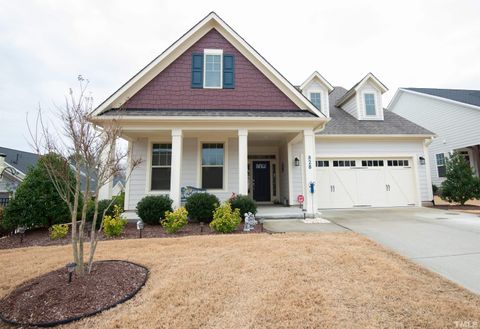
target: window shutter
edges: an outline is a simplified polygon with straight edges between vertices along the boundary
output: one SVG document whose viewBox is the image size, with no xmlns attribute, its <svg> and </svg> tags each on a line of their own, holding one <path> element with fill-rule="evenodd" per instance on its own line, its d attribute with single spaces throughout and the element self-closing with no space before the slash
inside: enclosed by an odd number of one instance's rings
<svg viewBox="0 0 480 329">
<path fill-rule="evenodd" d="M 233 89 L 234 87 L 234 55 L 224 55 L 223 58 L 223 88 L 226 89 Z"/>
<path fill-rule="evenodd" d="M 194 88 L 203 88 L 203 54 L 193 54 L 192 57 L 192 83 L 191 87 Z"/>
</svg>

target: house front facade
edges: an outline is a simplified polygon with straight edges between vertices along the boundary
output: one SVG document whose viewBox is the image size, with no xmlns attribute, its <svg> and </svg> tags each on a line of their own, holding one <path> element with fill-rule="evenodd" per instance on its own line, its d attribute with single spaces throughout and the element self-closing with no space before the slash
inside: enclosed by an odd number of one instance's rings
<svg viewBox="0 0 480 329">
<path fill-rule="evenodd" d="M 107 99 L 92 114 L 91 121 L 100 126 L 114 119 L 122 125 L 122 137 L 127 140 L 132 158 L 144 160 L 132 172 L 125 186 L 125 210 L 133 213 L 137 203 L 146 195 L 169 194 L 177 208 L 182 202 L 182 187 L 201 188 L 225 201 L 233 194 L 249 195 L 260 204 L 279 203 L 290 206 L 302 205 L 308 215 L 313 216 L 322 208 L 417 206 L 432 198 L 429 170 L 422 159 L 428 158 L 427 146 L 433 133 L 395 114 L 383 112 L 382 95 L 387 89 L 373 74 L 369 74 L 349 90 L 333 86 L 316 71 L 300 86 L 294 86 L 287 80 L 215 13 L 211 13 L 202 20 Z M 102 190 L 108 194 L 112 187 L 105 186 Z"/>
<path fill-rule="evenodd" d="M 445 161 L 452 152 L 456 151 L 463 155 L 476 174 L 480 176 L 480 90 L 443 89 L 425 88 L 400 88 L 388 106 L 388 110 L 403 116 L 416 123 L 434 132 L 437 136 L 429 147 L 430 163 L 430 171 L 433 184 L 440 186 L 445 179 L 446 172 Z"/>
</svg>

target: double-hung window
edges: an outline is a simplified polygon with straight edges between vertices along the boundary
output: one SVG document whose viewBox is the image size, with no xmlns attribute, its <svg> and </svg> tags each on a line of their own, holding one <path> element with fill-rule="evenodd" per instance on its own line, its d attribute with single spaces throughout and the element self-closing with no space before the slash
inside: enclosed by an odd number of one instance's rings
<svg viewBox="0 0 480 329">
<path fill-rule="evenodd" d="M 445 157 L 444 153 L 438 153 L 440 154 L 436 154 L 436 160 L 438 177 L 446 177 L 446 170 Z"/>
<path fill-rule="evenodd" d="M 171 167 L 172 144 L 152 144 L 152 157 L 151 180 L 151 190 L 170 190 Z"/>
<path fill-rule="evenodd" d="M 201 167 L 202 173 L 202 188 L 207 189 L 223 189 L 224 163 L 224 145 L 220 143 L 203 143 L 202 146 L 202 162 Z"/>
<path fill-rule="evenodd" d="M 364 94 L 365 108 L 365 112 L 367 116 L 374 116 L 376 115 L 375 96 L 374 94 L 368 93 L 369 94 Z"/>
<path fill-rule="evenodd" d="M 319 92 L 314 92 L 310 93 L 310 100 L 315 107 L 320 110 L 321 110 L 321 93 Z"/>
<path fill-rule="evenodd" d="M 204 52 L 204 88 L 222 88 L 223 56 L 223 51 L 220 49 L 206 49 Z"/>
</svg>

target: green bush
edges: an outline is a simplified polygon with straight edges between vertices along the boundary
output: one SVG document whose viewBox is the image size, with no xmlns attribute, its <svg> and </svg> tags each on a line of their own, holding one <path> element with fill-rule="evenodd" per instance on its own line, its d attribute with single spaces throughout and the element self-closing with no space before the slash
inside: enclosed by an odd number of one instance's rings
<svg viewBox="0 0 480 329">
<path fill-rule="evenodd" d="M 432 187 L 433 195 L 438 195 L 439 193 L 439 187 L 437 185 L 433 184 L 432 183 Z"/>
<path fill-rule="evenodd" d="M 114 216 L 114 206 L 120 207 L 121 211 L 119 212 L 123 212 L 124 207 L 123 202 L 123 198 L 118 196 L 112 198 L 112 200 L 107 199 L 99 200 L 98 205 L 98 212 L 96 226 L 97 230 L 99 227 L 100 229 L 101 219 L 105 210 L 105 216 Z M 86 218 L 88 222 L 93 222 L 93 218 L 95 209 L 95 205 L 94 200 L 90 200 L 87 207 L 87 213 Z M 113 204 L 112 202 L 113 199 Z"/>
<path fill-rule="evenodd" d="M 229 233 L 233 232 L 240 223 L 241 222 L 239 209 L 232 210 L 230 203 L 226 202 L 217 208 L 214 212 L 213 219 L 211 223 L 209 224 L 210 228 L 217 232 L 224 233 Z"/>
<path fill-rule="evenodd" d="M 36 165 L 29 169 L 23 181 L 18 187 L 13 198 L 9 202 L 5 209 L 3 225 L 8 230 L 12 230 L 19 226 L 23 226 L 29 228 L 43 227 L 47 228 L 55 224 L 67 223 L 71 221 L 70 212 L 66 203 L 59 195 L 47 172 L 45 164 L 46 162 L 59 168 L 55 169 L 60 171 L 68 170 L 72 180 L 72 184 L 74 184 L 74 175 L 69 165 L 64 162 L 61 158 L 54 154 L 50 154 L 40 157 Z M 72 194 L 71 200 L 74 199 Z"/>
<path fill-rule="evenodd" d="M 200 222 L 204 222 L 208 223 L 212 221 L 213 213 L 220 203 L 218 199 L 215 195 L 207 193 L 196 193 L 187 198 L 186 202 L 185 207 L 189 214 L 189 218 Z"/>
<path fill-rule="evenodd" d="M 58 224 L 51 226 L 49 229 L 49 235 L 50 239 L 54 240 L 58 239 L 62 239 L 66 237 L 68 233 L 69 228 L 67 224 Z"/>
<path fill-rule="evenodd" d="M 147 196 L 141 199 L 138 203 L 136 209 L 137 214 L 145 223 L 149 224 L 156 225 L 160 224 L 160 220 L 164 218 L 166 211 L 172 211 L 172 200 L 166 195 L 162 195 L 158 196 Z"/>
<path fill-rule="evenodd" d="M 480 198 L 480 179 L 476 177 L 474 172 L 470 165 L 461 154 L 454 152 L 446 161 L 446 179 L 441 186 L 441 197 L 449 202 L 455 202 L 464 205 L 469 200 L 475 198 Z"/>
<path fill-rule="evenodd" d="M 188 212 L 185 207 L 181 207 L 171 212 L 169 211 L 165 212 L 165 219 L 162 220 L 161 223 L 166 232 L 170 234 L 172 233 L 176 233 L 178 230 L 187 225 L 188 221 L 187 222 Z"/>
<path fill-rule="evenodd" d="M 236 195 L 229 200 L 233 209 L 239 209 L 241 218 L 243 218 L 244 214 L 250 212 L 254 214 L 256 214 L 257 210 L 257 205 L 255 201 L 249 196 L 245 195 Z"/>
<path fill-rule="evenodd" d="M 117 205 L 114 205 L 113 210 L 113 216 L 106 215 L 103 219 L 103 230 L 104 234 L 110 237 L 118 236 L 123 233 L 125 225 L 127 224 L 127 220 L 120 215 L 124 210 Z"/>
</svg>

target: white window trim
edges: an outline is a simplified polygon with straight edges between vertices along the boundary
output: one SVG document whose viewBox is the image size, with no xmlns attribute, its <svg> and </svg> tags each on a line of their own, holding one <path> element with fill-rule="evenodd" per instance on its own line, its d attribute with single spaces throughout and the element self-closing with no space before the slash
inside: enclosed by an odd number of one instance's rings
<svg viewBox="0 0 480 329">
<path fill-rule="evenodd" d="M 204 49 L 203 64 L 203 88 L 206 89 L 223 89 L 223 49 Z M 206 86 L 206 56 L 209 55 L 219 55 L 221 56 L 220 65 L 220 86 L 217 87 L 213 86 Z"/>
<path fill-rule="evenodd" d="M 228 191 L 228 178 L 227 180 L 228 172 L 228 138 L 222 139 L 215 139 L 201 138 L 203 139 L 198 138 L 197 151 L 197 187 L 202 189 L 202 144 L 223 144 L 224 148 L 224 152 L 223 175 L 223 185 L 222 189 L 205 189 L 210 193 L 219 193 Z"/>
<path fill-rule="evenodd" d="M 308 95 L 308 99 L 315 105 L 312 101 L 311 98 L 312 94 L 320 94 L 320 108 L 318 108 L 318 110 L 323 112 L 324 94 L 322 90 L 318 89 L 311 89 L 313 90 L 309 90 Z"/>
<path fill-rule="evenodd" d="M 152 190 L 151 185 L 151 180 L 153 156 L 152 154 L 153 150 L 153 144 L 172 144 L 172 140 L 170 139 L 158 139 L 148 141 L 147 160 L 146 176 L 145 193 L 154 195 L 155 194 L 159 194 L 161 195 L 166 194 L 170 192 L 170 188 L 165 190 Z M 159 167 L 164 167 L 162 166 L 156 166 Z"/>
<path fill-rule="evenodd" d="M 378 117 L 378 109 L 376 95 L 374 92 L 365 92 L 362 94 L 364 107 L 364 112 L 366 117 Z M 367 95 L 371 95 L 373 96 L 374 104 L 375 114 L 368 114 L 367 111 L 366 97 Z"/>
</svg>

